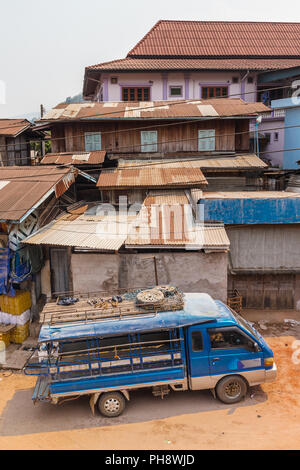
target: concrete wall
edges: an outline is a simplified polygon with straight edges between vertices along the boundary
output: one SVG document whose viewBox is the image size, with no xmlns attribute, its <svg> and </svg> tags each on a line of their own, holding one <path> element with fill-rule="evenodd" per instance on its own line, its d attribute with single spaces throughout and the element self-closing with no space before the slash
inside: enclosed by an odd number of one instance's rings
<svg viewBox="0 0 300 470">
<path fill-rule="evenodd" d="M 112 290 L 118 287 L 122 288 L 149 287 L 155 285 L 154 254 L 104 254 L 73 253 L 71 261 L 74 291 L 84 293 L 105 290 Z M 191 252 L 179 253 L 174 252 L 170 253 L 159 253 L 155 254 L 157 260 L 158 284 L 173 284 L 186 292 L 205 292 L 220 300 L 226 301 L 227 295 L 227 253 L 213 253 L 207 254 L 199 252 Z"/>
<path fill-rule="evenodd" d="M 85 293 L 89 293 L 116 289 L 118 287 L 119 277 L 119 254 L 114 254 L 71 253 L 71 268 L 73 280 L 73 288 L 74 292 Z"/>
<path fill-rule="evenodd" d="M 50 267 L 50 263 L 49 259 L 47 260 L 46 260 L 44 265 L 41 271 L 41 291 L 43 295 L 44 293 L 47 297 L 51 297 L 51 280 Z"/>
</svg>

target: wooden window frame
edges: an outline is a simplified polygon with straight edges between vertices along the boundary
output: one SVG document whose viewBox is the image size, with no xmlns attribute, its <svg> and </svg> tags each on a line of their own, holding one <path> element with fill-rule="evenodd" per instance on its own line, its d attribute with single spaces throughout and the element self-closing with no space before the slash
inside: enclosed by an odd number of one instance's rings
<svg viewBox="0 0 300 470">
<path fill-rule="evenodd" d="M 219 97 L 228 98 L 229 96 L 229 86 L 227 85 L 217 85 L 211 86 L 207 85 L 205 86 L 201 86 L 201 98 L 204 100 L 208 99 L 221 98 Z M 222 90 L 222 94 L 218 95 L 217 92 L 218 89 Z M 226 95 L 223 94 L 224 89 L 226 89 Z M 206 96 L 204 96 L 204 90 L 206 90 Z M 210 91 L 208 90 L 212 90 L 212 93 Z M 212 94 L 213 96 L 209 96 Z"/>
<path fill-rule="evenodd" d="M 127 102 L 152 101 L 151 100 L 151 87 L 145 86 L 122 86 L 122 101 Z M 141 99 L 138 98 L 138 94 L 139 94 L 138 90 L 141 90 L 141 95 L 142 93 Z M 145 98 L 145 90 L 147 90 L 148 94 L 148 96 L 146 100 Z M 130 99 L 133 95 L 134 99 Z M 129 99 L 125 99 L 126 96 Z"/>
</svg>

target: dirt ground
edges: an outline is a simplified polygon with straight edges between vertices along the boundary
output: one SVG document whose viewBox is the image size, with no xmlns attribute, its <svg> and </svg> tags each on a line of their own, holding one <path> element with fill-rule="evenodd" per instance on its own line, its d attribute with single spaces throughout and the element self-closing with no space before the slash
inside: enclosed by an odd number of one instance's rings
<svg viewBox="0 0 300 470">
<path fill-rule="evenodd" d="M 213 399 L 210 392 L 174 392 L 163 400 L 153 397 L 150 391 L 141 391 L 133 393 L 124 414 L 118 418 L 110 419 L 91 415 L 87 399 L 84 397 L 79 400 L 66 402 L 59 407 L 42 402 L 34 406 L 31 401 L 32 388 L 35 382 L 35 377 L 29 377 L 18 373 L 0 372 L 0 449 L 111 449 L 115 450 L 128 449 L 190 450 L 197 449 L 300 449 L 300 347 L 294 341 L 300 339 L 299 330 L 290 335 L 290 329 L 286 336 L 269 336 L 264 332 L 267 341 L 273 350 L 278 369 L 277 381 L 254 388 L 243 402 L 236 405 L 225 405 Z"/>
</svg>

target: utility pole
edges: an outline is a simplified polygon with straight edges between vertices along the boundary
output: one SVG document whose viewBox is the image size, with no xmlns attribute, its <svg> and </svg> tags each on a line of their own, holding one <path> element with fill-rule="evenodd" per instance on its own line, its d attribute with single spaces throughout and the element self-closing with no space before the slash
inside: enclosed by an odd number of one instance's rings
<svg viewBox="0 0 300 470">
<path fill-rule="evenodd" d="M 41 157 L 43 158 L 45 155 L 45 142 L 43 139 L 41 142 Z M 40 106 L 40 118 L 42 119 L 44 115 L 45 111 L 45 109 L 42 103 Z"/>
</svg>

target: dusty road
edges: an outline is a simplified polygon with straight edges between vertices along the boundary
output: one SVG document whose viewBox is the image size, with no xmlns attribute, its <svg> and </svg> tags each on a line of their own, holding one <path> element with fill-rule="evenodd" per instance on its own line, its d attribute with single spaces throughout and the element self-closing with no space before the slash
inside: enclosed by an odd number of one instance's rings
<svg viewBox="0 0 300 470">
<path fill-rule="evenodd" d="M 120 418 L 106 419 L 98 415 L 92 418 L 86 398 L 65 403 L 60 406 L 40 403 L 34 406 L 31 401 L 31 392 L 36 379 L 19 374 L 0 373 L 0 449 L 195 449 L 300 449 L 300 364 L 293 362 L 292 355 L 297 358 L 294 341 L 300 336 L 266 337 L 267 341 L 273 349 L 278 367 L 278 381 L 251 390 L 251 394 L 241 404 L 228 406 L 215 401 L 209 392 L 181 392 L 173 393 L 163 401 L 152 396 L 151 392 L 135 392 L 125 412 Z"/>
</svg>

